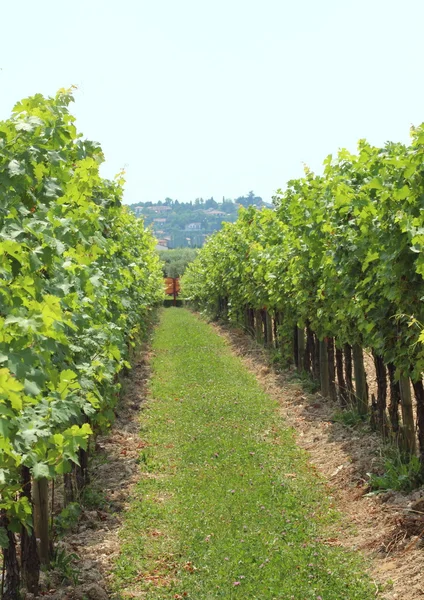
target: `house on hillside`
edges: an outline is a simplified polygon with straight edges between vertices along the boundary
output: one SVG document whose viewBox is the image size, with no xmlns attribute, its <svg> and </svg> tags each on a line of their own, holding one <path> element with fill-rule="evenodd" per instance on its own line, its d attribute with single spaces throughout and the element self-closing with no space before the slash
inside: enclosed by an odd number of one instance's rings
<svg viewBox="0 0 424 600">
<path fill-rule="evenodd" d="M 216 210 L 209 210 L 205 212 L 207 215 L 218 216 L 226 216 L 226 213 L 222 211 Z"/>
<path fill-rule="evenodd" d="M 165 218 L 157 218 L 153 219 L 153 222 L 156 223 L 166 223 L 167 221 L 167 219 Z"/>
<path fill-rule="evenodd" d="M 185 226 L 185 230 L 201 230 L 202 227 L 200 222 L 193 222 L 195 223 L 190 223 Z"/>
<path fill-rule="evenodd" d="M 165 205 L 154 205 L 150 207 L 150 210 L 156 213 L 164 213 L 172 210 L 172 207 Z"/>
</svg>

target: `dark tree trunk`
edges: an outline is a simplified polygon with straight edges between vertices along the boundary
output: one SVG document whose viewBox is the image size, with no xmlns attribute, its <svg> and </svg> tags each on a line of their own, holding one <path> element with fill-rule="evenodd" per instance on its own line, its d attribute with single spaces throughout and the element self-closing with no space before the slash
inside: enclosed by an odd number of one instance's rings
<svg viewBox="0 0 424 600">
<path fill-rule="evenodd" d="M 83 489 L 89 482 L 88 465 L 88 452 L 82 448 L 79 448 L 78 455 L 79 465 L 76 465 L 76 471 L 75 469 L 76 479 L 76 486 L 79 491 Z"/>
<path fill-rule="evenodd" d="M 355 376 L 355 392 L 358 410 L 359 414 L 366 415 L 368 411 L 368 391 L 366 379 L 366 375 L 364 366 L 363 353 L 362 347 L 356 344 L 353 347 L 354 370 Z"/>
<path fill-rule="evenodd" d="M 334 338 L 330 336 L 327 340 L 328 365 L 329 377 L 329 395 L 332 400 L 337 401 L 337 396 L 335 378 L 335 367 L 334 344 Z"/>
<path fill-rule="evenodd" d="M 378 355 L 373 352 L 374 363 L 376 372 L 377 386 L 376 411 L 376 422 L 377 428 L 382 434 L 383 438 L 387 438 L 387 421 L 386 412 L 387 390 L 387 383 L 386 368 L 382 356 Z"/>
<path fill-rule="evenodd" d="M 35 535 L 34 524 L 32 521 L 32 529 L 28 532 L 25 527 L 21 527 L 21 565 L 23 585 L 31 593 L 38 595 L 40 567 L 40 562 L 37 550 L 36 536 Z M 27 498 L 31 507 L 32 505 L 32 494 L 31 477 L 29 468 L 24 466 L 21 470 L 22 480 L 22 496 Z"/>
<path fill-rule="evenodd" d="M 392 430 L 397 440 L 399 433 L 399 407 L 401 400 L 399 382 L 395 381 L 395 367 L 391 362 L 387 366 L 389 376 L 390 386 L 390 396 L 389 413 Z"/>
<path fill-rule="evenodd" d="M 424 389 L 422 380 L 421 379 L 413 383 L 416 401 L 417 421 L 418 436 L 419 452 L 422 473 L 424 474 Z"/>
<path fill-rule="evenodd" d="M 353 376 L 352 349 L 351 345 L 346 343 L 344 346 L 345 370 L 347 396 L 350 406 L 356 406 L 356 403 L 354 395 L 353 382 Z"/>
<path fill-rule="evenodd" d="M 64 482 L 64 505 L 66 506 L 70 503 L 74 501 L 75 498 L 74 493 L 72 477 L 72 473 L 66 473 L 63 480 Z"/>
<path fill-rule="evenodd" d="M 341 348 L 336 348 L 335 352 L 336 362 L 336 367 L 338 386 L 339 397 L 339 401 L 341 408 L 346 408 L 348 401 L 348 394 L 344 377 L 343 362 L 343 352 Z"/>
<path fill-rule="evenodd" d="M 3 548 L 3 557 L 6 575 L 5 573 L 3 596 L 2 600 L 19 600 L 20 596 L 19 592 L 20 588 L 20 580 L 19 565 L 16 552 L 15 536 L 8 528 L 9 522 L 3 510 L 0 515 L 0 526 L 6 528 L 9 543 L 7 548 Z"/>
</svg>

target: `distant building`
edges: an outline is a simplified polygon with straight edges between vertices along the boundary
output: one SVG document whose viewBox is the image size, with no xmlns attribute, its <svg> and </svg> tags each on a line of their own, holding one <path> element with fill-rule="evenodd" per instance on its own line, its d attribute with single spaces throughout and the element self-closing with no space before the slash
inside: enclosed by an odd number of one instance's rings
<svg viewBox="0 0 424 600">
<path fill-rule="evenodd" d="M 154 221 L 152 222 L 159 223 L 166 223 L 167 219 L 165 218 L 156 218 L 152 220 Z"/>
<path fill-rule="evenodd" d="M 195 223 L 190 223 L 185 226 L 185 230 L 201 230 L 202 228 L 201 223 L 199 222 L 193 222 Z"/>
<path fill-rule="evenodd" d="M 222 211 L 216 210 L 207 210 L 209 211 L 205 211 L 207 215 L 220 216 L 226 216 L 226 213 Z"/>
<path fill-rule="evenodd" d="M 165 205 L 154 205 L 148 208 L 150 210 L 157 213 L 161 213 L 172 210 L 172 207 Z"/>
<path fill-rule="evenodd" d="M 155 248 L 157 251 L 162 250 L 169 250 L 168 246 L 165 246 L 161 244 L 157 244 L 155 247 Z"/>
</svg>

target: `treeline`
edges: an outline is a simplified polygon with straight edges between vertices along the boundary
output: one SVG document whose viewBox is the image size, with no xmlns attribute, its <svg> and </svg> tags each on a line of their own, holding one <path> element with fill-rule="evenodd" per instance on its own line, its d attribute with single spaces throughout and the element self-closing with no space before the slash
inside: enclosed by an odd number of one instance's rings
<svg viewBox="0 0 424 600">
<path fill-rule="evenodd" d="M 51 554 L 51 510 L 54 503 L 49 493 L 60 487 L 65 504 L 73 500 L 87 481 L 89 436 L 107 428 L 113 419 L 120 388 L 119 374 L 129 363 L 131 352 L 145 327 L 150 308 L 162 298 L 162 272 L 153 237 L 132 214 L 122 207 L 122 178 L 112 182 L 99 177 L 99 166 L 103 159 L 101 148 L 78 134 L 68 108 L 73 99 L 69 91 L 61 90 L 54 99 L 36 95 L 17 104 L 10 119 L 0 123 L 0 516 L 0 545 L 3 550 L 2 592 L 4 600 L 17 599 L 22 586 L 34 594 L 38 594 L 40 563 L 48 565 Z"/>
<path fill-rule="evenodd" d="M 338 399 L 342 408 L 349 407 L 370 418 L 372 426 L 410 455 L 417 451 L 424 468 L 424 390 L 422 380 L 424 365 L 423 339 L 424 307 L 423 257 L 424 239 L 424 126 L 413 130 L 411 146 L 389 143 L 381 149 L 360 140 L 357 155 L 342 150 L 334 160 L 330 155 L 326 160 L 324 174 L 317 176 L 307 170 L 303 179 L 290 181 L 285 191 L 280 190 L 274 199 L 275 210 L 243 210 L 236 223 L 227 225 L 211 238 L 188 269 L 183 281 L 183 294 L 198 306 L 242 324 L 260 340 L 279 349 L 286 360 L 294 360 L 299 370 L 308 372 L 320 384 L 323 395 Z M 373 354 L 378 392 L 370 398 L 363 357 L 365 349 Z"/>
<path fill-rule="evenodd" d="M 198 250 L 193 248 L 178 248 L 178 249 L 158 251 L 158 253 L 162 263 L 163 277 L 179 278 L 183 275 L 187 267 L 196 257 Z"/>
<path fill-rule="evenodd" d="M 194 201 L 184 202 L 167 197 L 164 201 L 160 200 L 156 202 L 148 201 L 129 204 L 129 206 L 133 211 L 136 207 L 147 208 L 151 208 L 155 206 L 167 206 L 172 207 L 176 212 L 189 211 L 203 209 L 219 209 L 229 213 L 236 211 L 238 205 L 246 207 L 251 205 L 260 206 L 265 204 L 261 196 L 257 196 L 252 190 L 247 194 L 234 199 L 223 197 L 221 201 L 217 201 L 212 197 L 205 199 L 201 197 L 196 198 Z"/>
</svg>

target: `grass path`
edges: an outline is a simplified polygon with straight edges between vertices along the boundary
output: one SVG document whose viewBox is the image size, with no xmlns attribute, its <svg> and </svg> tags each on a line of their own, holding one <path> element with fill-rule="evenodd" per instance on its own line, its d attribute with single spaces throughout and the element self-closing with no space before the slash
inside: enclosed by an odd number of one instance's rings
<svg viewBox="0 0 424 600">
<path fill-rule="evenodd" d="M 375 597 L 375 588 L 364 574 L 359 558 L 324 543 L 328 525 L 336 518 L 327 489 L 307 463 L 304 454 L 296 447 L 292 432 L 284 427 L 274 401 L 263 392 L 255 379 L 232 353 L 224 340 L 209 326 L 184 309 L 163 310 L 153 343 L 151 394 L 141 416 L 141 438 L 147 444 L 140 458 L 142 478 L 134 494 L 124 529 L 122 551 L 115 570 L 115 585 L 120 597 L 203 600 L 223 598 L 250 600 L 368 600 Z"/>
</svg>

